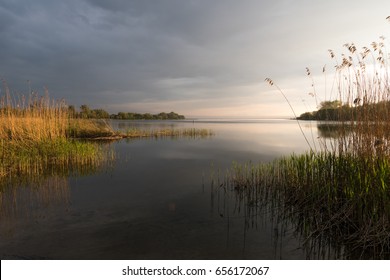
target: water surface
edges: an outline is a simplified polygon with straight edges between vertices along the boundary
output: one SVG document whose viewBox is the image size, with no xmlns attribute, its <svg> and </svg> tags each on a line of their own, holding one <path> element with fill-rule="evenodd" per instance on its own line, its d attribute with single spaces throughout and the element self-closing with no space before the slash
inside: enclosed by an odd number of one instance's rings
<svg viewBox="0 0 390 280">
<path fill-rule="evenodd" d="M 223 190 L 219 188 L 215 175 L 231 167 L 233 162 L 267 162 L 280 156 L 307 151 L 308 147 L 295 120 L 210 120 L 166 121 L 114 121 L 113 126 L 117 129 L 125 130 L 130 128 L 153 129 L 164 127 L 179 128 L 204 128 L 213 130 L 214 135 L 206 138 L 173 138 L 123 140 L 109 144 L 115 150 L 116 158 L 114 164 L 92 174 L 57 178 L 53 176 L 33 184 L 27 179 L 18 185 L 6 189 L 2 195 L 0 254 L 2 258 L 49 259 L 303 259 L 307 257 L 300 247 L 299 239 L 293 233 L 293 229 L 280 227 L 268 214 L 260 214 L 249 223 L 234 197 L 225 195 Z M 303 128 L 309 137 L 317 137 L 316 126 L 305 122 Z"/>
</svg>

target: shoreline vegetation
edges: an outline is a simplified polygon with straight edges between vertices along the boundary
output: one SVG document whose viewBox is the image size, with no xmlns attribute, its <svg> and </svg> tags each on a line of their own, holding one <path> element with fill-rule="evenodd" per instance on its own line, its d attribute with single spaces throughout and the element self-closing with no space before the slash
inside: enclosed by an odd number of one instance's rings
<svg viewBox="0 0 390 280">
<path fill-rule="evenodd" d="M 112 160 L 114 156 L 112 152 L 105 143 L 110 140 L 147 137 L 153 138 L 172 137 L 205 138 L 213 134 L 210 130 L 202 129 L 175 129 L 149 130 L 130 129 L 126 131 L 114 131 L 106 119 L 90 119 L 80 113 L 74 114 L 63 100 L 59 101 L 51 100 L 46 89 L 43 97 L 34 93 L 28 96 L 17 96 L 11 93 L 5 81 L 3 81 L 4 94 L 0 98 L 0 179 L 4 182 L 4 178 L 13 179 L 17 177 L 34 176 L 44 173 L 48 170 L 58 169 L 84 173 L 85 168 L 90 167 L 94 170 Z M 180 115 L 167 113 L 167 117 L 180 119 Z"/>
<path fill-rule="evenodd" d="M 186 116 L 178 114 L 174 112 L 166 113 L 167 112 L 162 112 L 158 114 L 145 113 L 141 114 L 142 113 L 126 112 L 119 112 L 116 114 L 111 114 L 103 109 L 92 109 L 87 105 L 80 105 L 80 111 L 77 111 L 74 105 L 68 105 L 69 114 L 72 118 L 91 119 L 106 119 L 129 120 L 184 120 Z"/>
<path fill-rule="evenodd" d="M 300 120 L 305 120 L 328 121 L 335 121 L 339 122 L 352 121 L 360 121 L 362 116 L 364 115 L 364 120 L 369 121 L 373 121 L 378 120 L 378 117 L 382 117 L 389 113 L 390 101 L 384 100 L 375 103 L 367 102 L 361 103 L 361 99 L 357 96 L 354 100 L 354 105 L 344 104 L 339 100 L 327 101 L 321 102 L 320 109 L 316 111 L 306 112 L 302 114 L 295 119 Z M 387 119 L 383 119 L 384 122 Z"/>
<path fill-rule="evenodd" d="M 278 221 L 287 224 L 293 224 L 296 232 L 301 237 L 309 258 L 384 259 L 390 258 L 390 80 L 388 57 L 382 36 L 379 42 L 373 42 L 370 48 L 364 47 L 359 51 L 353 43 L 344 44 L 347 52 L 338 57 L 329 49 L 330 57 L 336 61 L 336 67 L 333 91 L 324 95 L 337 97 L 332 101 L 322 102 L 319 111 L 306 113 L 296 118 L 299 126 L 299 120 L 324 120 L 333 122 L 321 124 L 323 130 L 328 125 L 333 132 L 331 138 L 320 137 L 310 143 L 301 129 L 310 150 L 303 154 L 286 156 L 266 164 L 235 164 L 225 177 L 223 187 L 232 191 L 244 205 L 248 213 L 253 212 L 253 207 L 260 207 L 271 212 Z M 289 102 L 282 90 L 268 77 L 265 82 L 277 89 Z M 312 96 L 317 99 L 314 82 L 310 71 L 307 67 L 307 74 L 311 80 L 313 92 Z M 323 72 L 326 78 L 325 66 Z"/>
<path fill-rule="evenodd" d="M 55 101 L 50 99 L 46 90 L 44 97 L 33 94 L 26 96 L 16 96 L 12 94 L 3 80 L 4 94 L 0 96 L 0 218 L 2 222 L 10 222 L 15 217 L 34 215 L 39 205 L 44 205 L 45 209 L 51 205 L 67 204 L 69 197 L 69 187 L 68 178 L 74 176 L 81 176 L 93 174 L 112 168 L 116 156 L 110 143 L 116 140 L 134 138 L 205 138 L 214 134 L 209 130 L 192 128 L 186 129 L 167 129 L 143 130 L 134 128 L 123 131 L 114 131 L 110 124 L 108 119 L 91 119 L 100 110 L 90 110 L 91 114 L 87 115 L 81 115 L 86 106 L 82 106 L 80 113 L 74 111 L 63 100 Z M 158 119 L 183 119 L 175 113 L 160 113 Z M 135 117 L 145 119 L 145 115 L 140 115 Z"/>
<path fill-rule="evenodd" d="M 73 119 L 69 127 L 68 133 L 71 138 L 82 140 L 82 139 L 89 140 L 116 140 L 134 138 L 164 138 L 168 137 L 175 138 L 179 137 L 190 138 L 206 138 L 215 134 L 209 129 L 193 128 L 182 128 L 146 129 L 130 128 L 126 130 L 113 130 L 109 123 L 105 120 L 97 119 L 92 120 L 90 119 Z"/>
<path fill-rule="evenodd" d="M 83 141 L 78 141 L 69 137 L 68 132 L 69 124 L 73 121 L 69 117 L 67 107 L 64 101 L 56 102 L 49 99 L 47 92 L 45 97 L 39 97 L 36 95 L 24 96 L 17 99 L 12 97 L 9 90 L 3 80 L 4 95 L 0 97 L 0 176 L 2 184 L 23 177 L 30 176 L 38 176 L 45 173 L 48 170 L 52 170 L 54 175 L 56 169 L 79 171 L 88 166 L 98 167 L 102 165 L 108 157 L 106 149 L 93 143 Z"/>
</svg>

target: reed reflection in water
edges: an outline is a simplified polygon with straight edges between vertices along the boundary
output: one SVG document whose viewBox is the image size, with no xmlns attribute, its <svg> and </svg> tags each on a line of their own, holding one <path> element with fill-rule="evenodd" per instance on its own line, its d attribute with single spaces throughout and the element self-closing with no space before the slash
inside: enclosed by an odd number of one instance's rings
<svg viewBox="0 0 390 280">
<path fill-rule="evenodd" d="M 10 183 L 2 187 L 0 206 L 0 219 L 3 224 L 6 221 L 14 221 L 21 218 L 35 218 L 41 215 L 46 215 L 52 206 L 55 208 L 64 207 L 69 203 L 70 194 L 67 176 L 63 177 L 56 175 L 45 178 L 36 179 L 27 186 L 23 185 L 18 185 L 14 183 Z"/>
<path fill-rule="evenodd" d="M 23 229 L 29 224 L 38 223 L 43 220 L 60 215 L 68 210 L 71 199 L 70 178 L 89 176 L 106 170 L 112 167 L 114 160 L 114 154 L 108 143 L 101 144 L 100 153 L 96 158 L 89 158 L 86 160 L 76 160 L 62 161 L 57 164 L 42 160 L 32 163 L 20 162 L 22 163 L 14 162 L 14 166 L 1 178 L 0 185 L 0 235 L 8 237 L 14 235 L 18 235 L 19 230 L 24 231 Z"/>
</svg>

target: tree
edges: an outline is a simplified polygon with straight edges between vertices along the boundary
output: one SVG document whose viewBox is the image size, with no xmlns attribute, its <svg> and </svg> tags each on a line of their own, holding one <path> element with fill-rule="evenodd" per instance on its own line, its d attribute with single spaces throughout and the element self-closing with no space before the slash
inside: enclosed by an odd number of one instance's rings
<svg viewBox="0 0 390 280">
<path fill-rule="evenodd" d="M 127 113 L 123 112 L 118 112 L 117 117 L 117 119 L 127 119 Z"/>
<path fill-rule="evenodd" d="M 90 114 L 90 110 L 91 111 L 88 105 L 83 104 L 83 105 L 80 106 L 80 110 L 81 110 L 80 114 L 81 118 L 88 118 Z"/>
<path fill-rule="evenodd" d="M 143 119 L 148 120 L 152 120 L 153 118 L 153 117 L 150 113 L 147 113 L 143 114 Z"/>
<path fill-rule="evenodd" d="M 103 109 L 95 109 L 93 110 L 92 111 L 92 117 L 95 118 L 102 119 L 106 119 L 110 117 L 109 113 Z"/>
<path fill-rule="evenodd" d="M 158 119 L 164 120 L 168 119 L 168 117 L 166 113 L 164 112 L 162 112 L 157 115 Z"/>
<path fill-rule="evenodd" d="M 341 107 L 342 106 L 342 102 L 339 100 L 335 100 L 331 101 L 324 101 L 320 103 L 320 110 L 329 109 L 336 109 Z"/>
</svg>

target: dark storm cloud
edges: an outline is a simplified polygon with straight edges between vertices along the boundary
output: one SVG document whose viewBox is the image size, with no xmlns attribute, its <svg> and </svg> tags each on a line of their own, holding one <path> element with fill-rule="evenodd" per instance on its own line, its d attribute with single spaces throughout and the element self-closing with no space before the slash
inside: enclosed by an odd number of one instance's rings
<svg viewBox="0 0 390 280">
<path fill-rule="evenodd" d="M 196 78 L 211 77 L 227 65 L 218 49 L 218 45 L 228 43 L 229 36 L 234 36 L 234 29 L 239 32 L 239 26 L 247 16 L 242 13 L 239 20 L 234 17 L 239 11 L 223 8 L 230 5 L 240 8 L 235 1 L 227 1 L 211 3 L 203 1 L 91 1 L 75 1 L 4 1 L 1 6 L 2 24 L 2 50 L 0 57 L 2 63 L 1 75 L 14 84 L 20 85 L 23 81 L 30 80 L 37 85 L 47 84 L 57 92 L 76 102 L 86 102 L 91 98 L 99 98 L 111 90 L 119 102 L 126 100 L 137 102 L 143 100 L 181 98 L 168 88 L 158 88 L 160 81 L 172 78 L 193 77 L 197 85 Z M 221 76 L 214 78 L 228 84 L 230 78 Z"/>
<path fill-rule="evenodd" d="M 325 1 L 314 4 L 306 0 L 293 1 L 285 0 L 273 1 L 199 0 L 195 1 L 171 0 L 162 1 L 140 0 L 69 0 L 65 1 L 47 0 L 24 1 L 0 0 L 0 77 L 6 79 L 11 88 L 26 92 L 28 79 L 37 91 L 47 85 L 52 96 L 66 99 L 70 103 L 78 105 L 85 103 L 95 106 L 112 106 L 124 109 L 131 103 L 170 104 L 189 104 L 186 110 L 193 104 L 210 107 L 232 106 L 247 100 L 259 90 L 256 85 L 262 83 L 265 76 L 296 77 L 318 51 L 312 52 L 317 46 L 324 46 L 319 51 L 326 52 L 332 38 L 338 38 L 335 28 L 342 18 L 342 9 L 347 3 L 336 1 Z M 362 15 L 360 10 L 356 15 L 351 13 L 348 19 L 356 24 L 353 19 Z M 350 27 L 341 20 L 347 33 Z M 326 16 L 332 16 L 335 22 L 330 21 Z M 354 8 L 360 6 L 355 0 Z M 273 96 L 269 102 L 276 102 Z"/>
<path fill-rule="evenodd" d="M 85 5 L 81 5 L 76 2 L 66 5 L 53 6 L 51 1 L 44 2 L 35 1 L 36 5 L 28 7 L 9 2 L 5 2 L 1 10 L 3 20 L 2 29 L 2 50 L 1 54 L 2 68 L 2 75 L 33 80 L 36 83 L 48 83 L 81 90 L 86 94 L 91 90 L 99 90 L 100 86 L 108 87 L 112 83 L 120 87 L 116 80 L 127 81 L 124 77 L 124 70 L 129 74 L 129 78 L 134 77 L 134 69 L 136 65 L 142 65 L 143 61 L 138 48 L 142 51 L 142 46 L 138 46 L 131 41 L 137 41 L 137 34 L 130 34 L 137 31 L 135 27 L 124 28 L 116 23 L 113 16 L 104 11 L 97 10 Z"/>
</svg>

